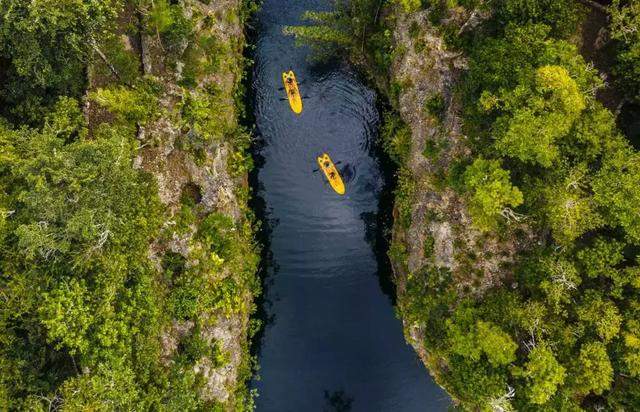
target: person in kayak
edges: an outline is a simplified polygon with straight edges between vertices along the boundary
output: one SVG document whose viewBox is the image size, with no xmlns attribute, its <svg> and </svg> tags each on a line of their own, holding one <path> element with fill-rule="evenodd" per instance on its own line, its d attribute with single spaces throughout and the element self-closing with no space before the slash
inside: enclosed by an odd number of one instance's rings
<svg viewBox="0 0 640 412">
<path fill-rule="evenodd" d="M 294 87 L 289 87 L 288 90 L 289 93 L 292 97 L 295 96 L 296 92 Z M 293 77 L 289 76 L 286 81 L 288 85 L 293 86 Z"/>
<path fill-rule="evenodd" d="M 293 78 L 292 76 L 288 76 L 286 80 L 286 81 L 288 85 L 293 86 L 294 82 L 293 83 Z M 292 96 L 295 95 L 295 90 L 292 86 L 290 89 L 289 87 L 289 92 Z"/>
</svg>

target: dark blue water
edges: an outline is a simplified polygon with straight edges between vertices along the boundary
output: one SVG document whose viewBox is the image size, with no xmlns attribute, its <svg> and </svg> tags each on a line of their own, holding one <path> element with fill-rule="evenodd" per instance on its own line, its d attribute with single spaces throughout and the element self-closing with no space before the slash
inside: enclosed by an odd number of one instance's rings
<svg viewBox="0 0 640 412">
<path fill-rule="evenodd" d="M 338 63 L 317 66 L 308 62 L 308 49 L 294 47 L 293 40 L 281 34 L 283 25 L 298 24 L 300 15 L 307 9 L 318 10 L 328 7 L 325 2 L 265 0 L 257 19 L 254 84 L 255 112 L 259 143 L 255 154 L 257 162 L 257 195 L 264 203 L 263 219 L 268 228 L 271 257 L 266 279 L 263 309 L 268 322 L 259 343 L 260 378 L 251 384 L 258 390 L 257 411 L 444 411 L 449 399 L 432 380 L 404 339 L 400 321 L 396 318 L 391 300 L 381 289 L 381 274 L 373 240 L 380 229 L 377 221 L 379 200 L 384 188 L 384 180 L 375 148 L 379 120 L 374 92 L 364 86 L 348 66 Z M 335 194 L 316 168 L 316 156 L 325 151 L 340 165 L 347 189 L 345 197 Z M 297 116 L 291 112 L 282 89 L 281 72 L 293 68 L 300 82 L 301 93 L 306 96 L 302 115 Z"/>
</svg>

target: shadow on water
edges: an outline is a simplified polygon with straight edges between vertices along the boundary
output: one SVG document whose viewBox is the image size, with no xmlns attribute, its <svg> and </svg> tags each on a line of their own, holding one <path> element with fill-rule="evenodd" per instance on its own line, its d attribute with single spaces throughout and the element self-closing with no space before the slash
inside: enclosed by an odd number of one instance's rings
<svg viewBox="0 0 640 412">
<path fill-rule="evenodd" d="M 623 132 L 628 138 L 633 146 L 638 150 L 640 150 L 640 104 L 636 103 L 627 103 L 622 108 L 618 119 L 618 123 Z"/>
<path fill-rule="evenodd" d="M 393 222 L 394 192 L 396 181 L 397 166 L 386 153 L 382 147 L 382 142 L 378 135 L 375 143 L 371 148 L 371 156 L 377 159 L 382 176 L 383 184 L 379 197 L 378 202 L 377 214 L 375 216 L 375 224 L 372 239 L 368 241 L 375 253 L 378 265 L 378 273 L 381 290 L 389 297 L 391 304 L 395 306 L 396 302 L 396 294 L 391 263 L 387 253 L 390 245 Z M 378 102 L 378 108 L 379 112 L 387 109 L 382 102 Z M 381 128 L 379 124 L 378 133 Z"/>
<path fill-rule="evenodd" d="M 344 390 L 340 390 L 332 391 L 324 390 L 324 396 L 326 403 L 323 412 L 348 412 L 352 410 L 353 398 L 349 397 Z"/>
<path fill-rule="evenodd" d="M 271 303 L 266 297 L 268 288 L 273 282 L 273 277 L 268 274 L 278 270 L 270 248 L 270 240 L 273 226 L 277 225 L 277 220 L 269 220 L 269 214 L 266 201 L 262 195 L 265 189 L 258 177 L 258 172 L 265 164 L 265 158 L 260 154 L 267 142 L 253 129 L 256 120 L 253 111 L 255 99 L 255 91 L 253 87 L 253 73 L 248 73 L 243 79 L 243 87 L 245 91 L 245 103 L 248 108 L 240 122 L 251 131 L 254 138 L 251 149 L 254 168 L 248 173 L 248 182 L 251 189 L 251 195 L 249 201 L 249 207 L 255 214 L 257 221 L 257 228 L 255 236 L 260 248 L 261 259 L 257 274 L 261 280 L 262 294 L 255 299 L 256 310 L 253 316 L 261 322 L 261 326 L 252 338 L 250 351 L 253 356 L 258 357 L 264 333 L 267 327 L 275 322 L 275 313 L 269 310 Z M 244 50 L 245 58 L 252 62 L 254 56 L 254 48 L 250 46 L 255 44 L 259 32 L 254 25 L 255 21 L 250 21 L 246 26 L 246 33 L 248 45 Z"/>
<path fill-rule="evenodd" d="M 382 154 L 378 143 L 379 113 L 374 92 L 366 87 L 356 73 L 343 61 L 312 63 L 308 62 L 308 49 L 294 47 L 292 39 L 281 35 L 283 25 L 299 24 L 299 16 L 306 10 L 328 9 L 326 1 L 265 0 L 254 24 L 256 30 L 250 37 L 256 49 L 248 55 L 255 63 L 247 97 L 253 110 L 246 124 L 255 124 L 255 143 L 252 149 L 255 167 L 248 178 L 254 193 L 250 205 L 262 223 L 257 237 L 263 246 L 261 272 L 263 287 L 256 316 L 265 323 L 254 340 L 251 350 L 259 360 L 260 378 L 253 379 L 251 386 L 258 391 L 257 411 L 444 411 L 449 399 L 433 382 L 413 351 L 404 341 L 401 323 L 394 315 L 394 291 L 386 252 L 391 219 L 393 168 L 388 158 Z M 321 173 L 312 173 L 317 166 L 315 156 L 327 151 L 338 165 L 347 187 L 346 196 L 338 196 L 330 188 Z M 294 116 L 283 97 L 280 73 L 290 68 L 296 72 L 304 100 L 304 110 L 301 116 Z"/>
</svg>

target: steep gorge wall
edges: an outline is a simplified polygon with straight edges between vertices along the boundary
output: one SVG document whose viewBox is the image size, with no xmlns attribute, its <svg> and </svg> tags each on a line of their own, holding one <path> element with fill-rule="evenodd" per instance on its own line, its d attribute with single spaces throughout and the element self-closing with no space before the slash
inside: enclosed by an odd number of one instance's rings
<svg viewBox="0 0 640 412">
<path fill-rule="evenodd" d="M 481 296 L 485 290 L 512 282 L 509 266 L 517 253 L 536 240 L 526 225 L 517 223 L 513 229 L 522 231 L 519 238 L 482 233 L 472 227 L 465 199 L 445 182 L 458 162 L 463 162 L 471 156 L 467 138 L 462 131 L 461 103 L 455 91 L 467 63 L 461 52 L 448 50 L 441 35 L 429 20 L 427 10 L 409 14 L 397 6 L 393 11 L 393 28 L 394 60 L 389 70 L 389 85 L 397 90 L 397 99 L 392 105 L 409 131 L 409 150 L 399 167 L 400 182 L 396 194 L 396 202 L 390 254 L 398 293 L 398 305 L 407 338 L 437 381 L 440 374 L 448 368 L 445 362 L 431 353 L 424 343 L 430 327 L 412 315 L 410 308 L 419 296 L 407 290 L 407 284 L 410 279 L 415 283 L 427 283 L 427 277 L 436 272 L 452 278 L 459 296 Z M 429 109 L 432 101 L 438 101 L 439 110 Z M 471 21 L 469 15 L 456 17 L 462 21 Z"/>
<path fill-rule="evenodd" d="M 214 355 L 199 356 L 192 365 L 193 371 L 204 379 L 200 392 L 201 398 L 232 410 L 252 403 L 244 384 L 253 370 L 249 355 L 250 315 L 254 308 L 253 299 L 259 288 L 256 276 L 257 255 L 253 241 L 253 216 L 248 207 L 247 170 L 251 163 L 246 151 L 250 137 L 238 124 L 241 111 L 239 95 L 245 62 L 243 55 L 245 2 L 241 0 L 203 2 L 186 0 L 172 10 L 183 14 L 172 19 L 183 19 L 190 32 L 168 47 L 166 36 L 153 26 L 145 11 L 128 4 L 120 15 L 115 37 L 120 44 L 104 44 L 95 50 L 105 50 L 106 58 L 97 59 L 89 70 L 90 88 L 85 110 L 90 130 L 100 127 L 101 123 L 119 124 L 118 114 L 91 96 L 98 91 L 122 87 L 135 92 L 150 85 L 154 90 L 153 104 L 157 104 L 157 113 L 135 124 L 141 149 L 135 162 L 137 167 L 151 174 L 157 182 L 159 197 L 166 210 L 162 235 L 150 246 L 149 255 L 162 279 L 168 257 L 182 261 L 181 273 L 171 273 L 172 279 L 163 281 L 170 295 L 193 276 L 204 280 L 203 290 L 195 290 L 197 294 L 212 294 L 214 299 L 202 304 L 195 295 L 185 305 L 194 304 L 196 309 L 178 316 L 174 311 L 162 334 L 162 362 L 169 368 L 180 354 L 181 340 L 196 333 Z M 136 76 L 118 73 L 119 67 L 109 61 L 119 53 L 139 68 Z M 213 226 L 220 232 L 213 235 L 204 232 L 211 229 L 206 222 L 211 216 L 224 221 L 223 227 Z M 209 236 L 222 236 L 222 240 L 214 239 L 223 246 L 213 246 Z"/>
</svg>

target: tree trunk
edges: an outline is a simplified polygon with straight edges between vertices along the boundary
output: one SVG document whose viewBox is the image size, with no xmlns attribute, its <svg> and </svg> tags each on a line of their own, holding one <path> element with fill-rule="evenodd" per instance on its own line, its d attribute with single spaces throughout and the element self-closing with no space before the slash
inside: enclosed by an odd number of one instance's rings
<svg viewBox="0 0 640 412">
<path fill-rule="evenodd" d="M 92 48 L 98 55 L 108 67 L 110 70 L 119 81 L 122 81 L 121 77 L 116 69 L 107 58 L 105 54 L 99 49 L 94 39 L 90 39 L 90 44 Z"/>
</svg>

